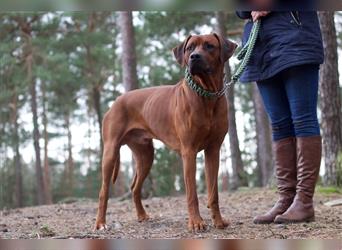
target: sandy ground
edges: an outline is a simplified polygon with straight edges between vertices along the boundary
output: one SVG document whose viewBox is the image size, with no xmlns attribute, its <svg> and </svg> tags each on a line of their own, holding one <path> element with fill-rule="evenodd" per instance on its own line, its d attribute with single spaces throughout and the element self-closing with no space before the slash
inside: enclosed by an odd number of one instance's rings
<svg viewBox="0 0 342 250">
<path fill-rule="evenodd" d="M 76 238 L 80 239 L 89 238 L 114 238 L 118 239 L 149 238 L 208 238 L 269 239 L 273 238 L 282 239 L 342 239 L 342 206 L 329 207 L 322 204 L 328 201 L 342 198 L 342 194 L 325 195 L 319 194 L 315 195 L 316 221 L 311 223 L 284 225 L 253 225 L 252 218 L 256 215 L 265 211 L 271 207 L 276 199 L 275 191 L 265 190 L 250 190 L 231 193 L 220 193 L 220 199 L 221 211 L 224 217 L 230 220 L 230 226 L 224 230 L 215 229 L 211 224 L 209 211 L 206 207 L 206 195 L 199 195 L 201 214 L 209 226 L 205 232 L 197 233 L 187 231 L 187 217 L 185 196 L 147 199 L 142 202 L 151 218 L 148 222 L 137 223 L 133 203 L 129 200 L 119 202 L 113 198 L 109 202 L 107 213 L 107 223 L 111 228 L 106 231 L 93 231 L 98 202 L 89 200 L 82 200 L 69 204 L 61 204 L 0 211 L 0 238 L 24 239 L 49 238 L 61 239 Z"/>
</svg>

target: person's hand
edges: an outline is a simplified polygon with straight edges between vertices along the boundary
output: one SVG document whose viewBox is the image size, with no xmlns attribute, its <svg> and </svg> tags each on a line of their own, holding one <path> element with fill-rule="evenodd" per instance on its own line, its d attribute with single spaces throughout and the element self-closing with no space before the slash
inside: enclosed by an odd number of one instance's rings
<svg viewBox="0 0 342 250">
<path fill-rule="evenodd" d="M 271 12 L 269 11 L 252 11 L 251 14 L 253 21 L 254 22 L 262 17 L 263 17 L 269 14 Z"/>
</svg>

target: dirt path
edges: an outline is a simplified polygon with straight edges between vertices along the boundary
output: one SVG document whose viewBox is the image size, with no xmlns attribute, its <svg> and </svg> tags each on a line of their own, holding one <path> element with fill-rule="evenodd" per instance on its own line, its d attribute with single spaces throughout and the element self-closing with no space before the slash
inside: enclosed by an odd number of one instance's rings
<svg viewBox="0 0 342 250">
<path fill-rule="evenodd" d="M 231 225 L 225 230 L 214 229 L 211 224 L 209 212 L 206 206 L 206 195 L 199 195 L 201 215 L 209 225 L 208 231 L 201 233 L 192 233 L 187 231 L 187 218 L 185 197 L 154 198 L 143 201 L 147 211 L 152 219 L 148 222 L 138 223 L 135 217 L 135 211 L 130 200 L 119 202 L 113 199 L 109 201 L 107 220 L 110 230 L 106 231 L 92 232 L 98 203 L 88 200 L 80 201 L 70 204 L 61 204 L 0 211 L 0 238 L 126 238 L 130 239 L 135 238 L 232 238 L 267 239 L 271 238 L 290 239 L 302 238 L 319 239 L 342 239 L 342 218 L 341 207 L 326 207 L 323 203 L 333 199 L 342 198 L 342 195 L 316 195 L 315 201 L 316 211 L 316 222 L 310 223 L 286 225 L 253 225 L 252 220 L 253 216 L 266 210 L 272 205 L 276 198 L 274 191 L 256 190 L 220 194 L 220 202 L 222 214 L 231 221 Z"/>
</svg>

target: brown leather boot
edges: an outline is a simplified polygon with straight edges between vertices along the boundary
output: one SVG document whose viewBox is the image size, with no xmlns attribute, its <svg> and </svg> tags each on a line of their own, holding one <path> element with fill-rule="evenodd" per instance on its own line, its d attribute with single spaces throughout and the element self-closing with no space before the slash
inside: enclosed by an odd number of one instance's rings
<svg viewBox="0 0 342 250">
<path fill-rule="evenodd" d="M 293 203 L 285 213 L 281 215 L 278 215 L 275 219 L 275 223 L 293 223 L 306 222 L 313 221 L 315 217 L 314 213 L 313 202 L 313 196 L 315 188 L 316 183 L 319 175 L 319 171 L 321 159 L 321 136 L 312 136 L 308 137 L 297 138 L 297 177 L 298 181 L 296 191 L 296 195 Z"/>
<path fill-rule="evenodd" d="M 262 215 L 257 216 L 252 220 L 256 224 L 268 224 L 273 222 L 276 216 L 285 212 L 289 208 L 293 201 L 294 197 L 296 193 L 297 176 L 296 169 L 296 141 L 295 137 L 291 137 L 283 139 L 273 142 L 273 150 L 275 154 L 275 164 L 276 172 L 277 186 L 279 197 L 278 201 L 275 204 L 268 212 Z"/>
</svg>

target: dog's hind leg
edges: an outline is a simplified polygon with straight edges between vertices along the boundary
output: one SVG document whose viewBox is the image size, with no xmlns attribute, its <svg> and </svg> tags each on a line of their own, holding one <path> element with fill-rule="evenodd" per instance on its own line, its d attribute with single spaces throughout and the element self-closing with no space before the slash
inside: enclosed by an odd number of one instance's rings
<svg viewBox="0 0 342 250">
<path fill-rule="evenodd" d="M 120 162 L 120 151 L 122 136 L 123 138 L 126 125 L 124 121 L 125 120 L 122 114 L 120 105 L 115 105 L 117 106 L 113 106 L 113 110 L 109 111 L 105 116 L 103 120 L 103 128 L 102 128 L 104 148 L 103 150 L 102 165 L 102 182 L 101 189 L 99 195 L 99 204 L 96 222 L 95 229 L 106 229 L 106 213 L 109 194 L 110 181 L 112 178 L 114 183 L 119 172 Z M 115 116 L 113 115 L 115 112 Z"/>
<path fill-rule="evenodd" d="M 146 212 L 142 204 L 141 199 L 141 190 L 145 179 L 148 175 L 150 171 L 153 162 L 154 154 L 154 150 L 152 140 L 148 140 L 145 144 L 133 143 L 129 143 L 128 146 L 132 150 L 133 154 L 136 164 L 136 173 L 131 187 L 133 199 L 136 209 L 138 220 L 139 222 L 150 219 Z"/>
<path fill-rule="evenodd" d="M 104 143 L 104 149 L 102 163 L 102 183 L 100 192 L 99 197 L 99 204 L 97 217 L 95 227 L 95 229 L 107 229 L 106 222 L 106 213 L 109 193 L 110 181 L 113 176 L 113 182 L 115 181 L 119 168 L 120 163 L 120 159 L 119 155 L 120 145 L 115 143 L 115 141 Z"/>
</svg>

